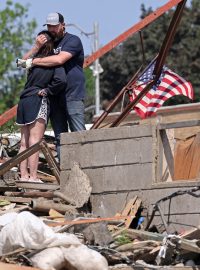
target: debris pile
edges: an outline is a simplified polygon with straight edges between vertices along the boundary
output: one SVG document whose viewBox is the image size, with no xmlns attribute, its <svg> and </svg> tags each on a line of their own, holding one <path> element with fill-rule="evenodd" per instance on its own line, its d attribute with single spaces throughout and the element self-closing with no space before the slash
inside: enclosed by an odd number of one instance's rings
<svg viewBox="0 0 200 270">
<path fill-rule="evenodd" d="M 196 193 L 200 188 L 196 187 L 190 190 L 178 191 L 156 202 L 150 218 L 148 214 L 148 207 L 144 207 L 142 200 L 137 195 L 130 199 L 122 211 L 111 217 L 98 217 L 92 214 L 89 201 L 92 190 L 88 176 L 80 169 L 79 164 L 73 162 L 66 186 L 61 189 L 60 183 L 59 168 L 53 154 L 46 142 L 42 141 L 32 147 L 31 152 L 19 154 L 3 162 L 0 168 L 1 181 L 0 188 L 0 249 L 1 265 L 29 266 L 34 269 L 49 270 L 61 270 L 120 269 L 157 269 L 167 266 L 173 269 L 179 266 L 183 267 L 188 266 L 195 267 L 200 264 L 200 228 L 195 228 L 184 232 L 173 231 L 169 228 L 161 209 L 160 203 L 173 197 L 185 194 L 200 197 Z M 43 183 L 33 183 L 16 181 L 18 172 L 10 170 L 30 154 L 41 149 L 53 174 L 43 173 Z M 155 226 L 152 221 L 157 210 L 163 223 L 162 229 Z"/>
<path fill-rule="evenodd" d="M 64 194 L 59 191 L 16 191 L 1 199 L 0 204 L 1 208 L 0 217 L 0 249 L 1 263 L 29 266 L 44 270 L 58 270 L 62 269 L 71 270 L 108 269 L 112 270 L 117 269 L 162 269 L 161 266 L 168 266 L 170 270 L 182 265 L 182 267 L 189 266 L 193 267 L 199 265 L 200 243 L 200 229 L 196 228 L 181 233 L 173 232 L 168 233 L 164 228 L 163 233 L 152 232 L 153 227 L 155 231 L 155 226 L 149 227 L 148 231 L 145 230 L 149 222 L 146 212 L 143 206 L 141 198 L 136 196 L 129 201 L 122 212 L 116 214 L 116 216 L 103 218 L 92 215 L 85 206 L 88 202 L 91 190 L 87 177 L 80 169 L 78 164 L 74 164 L 70 178 L 76 186 L 81 181 L 86 188 L 82 200 L 79 198 L 77 208 L 76 201 L 72 201 L 72 197 L 63 189 Z M 38 198 L 33 200 L 31 196 L 38 196 Z M 13 204 L 11 198 L 18 201 Z M 12 205 L 11 210 L 5 207 Z M 72 185 L 69 180 L 68 186 Z"/>
</svg>

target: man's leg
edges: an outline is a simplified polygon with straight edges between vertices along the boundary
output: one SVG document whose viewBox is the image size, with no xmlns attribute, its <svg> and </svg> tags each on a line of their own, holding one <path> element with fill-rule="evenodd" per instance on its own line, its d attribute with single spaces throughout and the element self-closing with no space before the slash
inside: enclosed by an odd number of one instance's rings
<svg viewBox="0 0 200 270">
<path fill-rule="evenodd" d="M 25 150 L 29 147 L 29 130 L 28 126 L 25 126 L 21 127 L 21 139 L 19 153 Z M 19 167 L 20 167 L 21 180 L 27 180 L 27 182 L 29 177 L 28 168 L 28 161 L 27 159 L 21 162 Z"/>
<path fill-rule="evenodd" d="M 67 111 L 67 116 L 69 124 L 69 125 L 71 132 L 77 131 L 81 131 L 86 129 L 85 126 L 84 109 L 84 105 L 83 101 L 67 101 L 66 107 Z"/>
</svg>

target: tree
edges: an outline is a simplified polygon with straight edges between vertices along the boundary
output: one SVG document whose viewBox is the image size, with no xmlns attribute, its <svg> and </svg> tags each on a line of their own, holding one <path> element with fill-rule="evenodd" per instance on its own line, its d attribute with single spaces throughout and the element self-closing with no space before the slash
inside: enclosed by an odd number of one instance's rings
<svg viewBox="0 0 200 270">
<path fill-rule="evenodd" d="M 200 46 L 199 42 L 200 36 L 200 0 L 193 0 L 190 6 L 185 7 L 183 15 L 172 45 L 166 59 L 166 65 L 180 75 L 192 83 L 195 91 L 195 97 L 194 101 L 196 102 L 200 100 L 200 96 L 199 92 L 200 84 L 199 76 L 200 70 L 200 60 L 199 56 L 200 52 Z M 104 56 L 101 60 L 101 64 L 104 69 L 104 72 L 101 76 L 101 80 L 102 98 L 104 101 L 113 99 L 116 95 L 126 84 L 137 70 L 142 63 L 142 57 L 140 40 L 137 34 L 133 36 Z M 143 29 L 142 33 L 145 50 L 146 61 L 145 65 L 151 61 L 157 54 L 160 48 L 165 35 L 174 12 L 174 10 L 170 10 L 155 21 Z M 184 102 L 189 102 L 191 101 L 182 97 L 177 97 L 169 100 L 165 105 L 174 104 Z M 146 8 L 143 4 L 141 7 L 141 19 L 145 17 L 152 12 L 152 8 Z"/>
<path fill-rule="evenodd" d="M 11 107 L 16 104 L 19 98 L 19 92 L 21 91 L 25 81 L 25 73 L 21 70 L 17 69 L 15 61 L 17 57 L 21 57 L 27 48 L 28 44 L 32 44 L 33 40 L 33 34 L 36 27 L 36 20 L 27 21 L 27 17 L 28 7 L 29 6 L 25 7 L 18 3 L 13 4 L 12 0 L 8 0 L 4 9 L 0 9 L 0 48 L 1 46 L 0 55 L 1 62 L 0 69 L 0 113 Z"/>
<path fill-rule="evenodd" d="M 90 68 L 86 68 L 85 70 L 84 68 L 84 73 L 86 80 L 85 86 L 86 88 L 85 108 L 85 119 L 86 123 L 91 123 L 92 116 L 94 115 L 94 106 L 93 106 L 95 102 L 95 82 L 92 70 Z"/>
</svg>

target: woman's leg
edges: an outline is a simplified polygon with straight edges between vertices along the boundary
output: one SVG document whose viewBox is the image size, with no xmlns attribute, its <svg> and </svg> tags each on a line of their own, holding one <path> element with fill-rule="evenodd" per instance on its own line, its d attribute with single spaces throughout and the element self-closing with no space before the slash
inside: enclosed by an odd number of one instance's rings
<svg viewBox="0 0 200 270">
<path fill-rule="evenodd" d="M 29 147 L 29 128 L 28 126 L 25 126 L 21 127 L 21 139 L 19 153 L 25 150 Z M 23 161 L 20 164 L 20 169 L 21 179 L 26 180 L 28 180 L 29 176 L 28 169 L 28 161 L 27 159 Z"/>
<path fill-rule="evenodd" d="M 30 136 L 29 137 L 29 147 L 30 147 L 41 140 L 44 134 L 46 124 L 44 119 L 38 118 L 33 124 L 29 125 Z M 28 160 L 30 173 L 30 180 L 34 180 L 37 179 L 37 173 L 39 157 L 39 152 L 36 152 L 36 153 L 30 156 Z"/>
</svg>

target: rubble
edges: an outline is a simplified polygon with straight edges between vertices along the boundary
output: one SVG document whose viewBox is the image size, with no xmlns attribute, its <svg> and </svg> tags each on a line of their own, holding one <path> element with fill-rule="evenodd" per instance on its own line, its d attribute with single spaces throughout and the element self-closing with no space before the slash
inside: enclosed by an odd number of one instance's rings
<svg viewBox="0 0 200 270">
<path fill-rule="evenodd" d="M 145 209 L 142 200 L 137 194 L 127 202 L 122 211 L 111 217 L 100 217 L 93 215 L 90 211 L 89 202 L 91 191 L 90 179 L 81 169 L 78 163 L 73 163 L 65 188 L 60 187 L 59 171 L 54 156 L 49 153 L 49 149 L 44 142 L 40 142 L 33 149 L 44 148 L 51 160 L 48 164 L 54 176 L 44 172 L 40 172 L 44 177 L 44 183 L 21 183 L 17 181 L 16 172 L 7 180 L 3 181 L 5 188 L 0 185 L 0 221 L 4 220 L 0 229 L 0 240 L 1 262 L 7 265 L 14 263 L 16 267 L 25 266 L 37 267 L 44 270 L 77 269 L 98 269 L 163 269 L 162 267 L 174 268 L 198 267 L 200 250 L 200 232 L 199 228 L 181 232 L 173 231 L 168 225 L 161 208 L 161 202 L 186 194 L 198 197 L 198 187 L 183 191 L 177 191 L 161 199 L 154 204 L 151 217 Z M 24 156 L 22 152 L 20 155 L 5 161 L 2 168 L 1 176 L 11 172 L 11 167 L 19 162 Z M 44 226 L 53 233 L 60 235 L 59 241 L 53 238 L 56 243 L 52 242 L 52 236 L 48 239 L 44 238 Z M 163 223 L 162 230 L 154 226 L 153 220 L 156 212 L 159 214 Z M 19 220 L 14 225 L 6 224 L 6 215 Z M 67 235 L 72 235 L 72 242 L 67 244 L 60 240 Z M 9 226 L 15 230 L 15 234 L 9 231 Z M 32 235 L 34 235 L 34 244 L 32 245 Z M 35 231 L 36 229 L 39 238 L 37 240 Z M 152 232 L 152 227 L 158 232 Z M 19 240 L 21 234 L 23 241 Z M 43 226 L 37 225 L 38 221 Z M 35 221 L 31 221 L 33 215 Z M 23 217 L 22 221 L 17 217 Z M 25 219 L 29 225 L 25 224 Z M 3 234 L 7 231 L 8 235 Z M 27 232 L 25 228 L 29 228 Z"/>
<path fill-rule="evenodd" d="M 81 213 L 77 207 L 76 212 L 65 211 L 66 208 L 54 210 L 56 203 L 52 204 L 50 200 L 45 202 L 50 205 L 48 210 L 49 216 L 32 217 L 33 215 L 23 210 L 21 214 L 14 213 L 0 216 L 0 239 L 1 261 L 8 263 L 13 263 L 29 266 L 37 267 L 44 270 L 56 269 L 98 269 L 97 266 L 89 268 L 86 262 L 92 263 L 92 255 L 87 259 L 78 263 L 77 258 L 80 258 L 80 254 L 85 253 L 84 258 L 86 258 L 87 251 L 86 246 L 95 251 L 101 259 L 100 253 L 104 256 L 103 265 L 100 269 L 163 269 L 162 266 L 174 267 L 174 269 L 182 264 L 182 268 L 191 266 L 196 267 L 199 259 L 200 249 L 200 232 L 199 228 L 186 231 L 182 234 L 174 234 L 160 233 L 145 231 L 137 226 L 135 220 L 138 219 L 137 212 L 141 213 L 142 201 L 136 196 L 129 201 L 122 212 L 114 217 L 102 218 L 95 217 L 90 214 L 81 217 Z M 70 245 L 86 245 L 83 249 L 69 248 L 69 242 L 61 243 L 66 232 L 70 232 L 72 236 L 78 235 L 78 238 L 72 238 Z M 18 201 L 17 205 L 26 203 L 31 211 L 37 210 L 41 215 L 44 202 L 44 199 L 36 199 L 40 208 L 35 209 L 31 205 L 29 201 Z M 60 240 L 56 240 L 51 231 L 50 238 L 43 235 L 44 231 L 43 226 L 49 231 L 51 227 L 56 231 L 60 231 Z M 38 191 L 30 191 L 30 195 L 37 195 L 43 192 Z M 122 223 L 109 224 L 112 220 L 120 220 Z M 74 207 L 61 202 L 62 207 Z M 8 202 L 12 196 L 8 197 L 4 196 L 2 200 L 7 198 Z M 108 262 L 109 268 L 104 264 L 104 260 Z M 20 234 L 25 241 L 19 240 Z M 11 232 L 11 229 L 16 231 L 17 235 Z M 37 240 L 35 229 L 37 229 L 38 238 Z M 73 263 L 68 263 L 73 257 Z M 32 242 L 32 235 L 34 235 L 34 242 Z M 15 218 L 17 223 L 12 223 Z M 48 225 L 36 225 L 41 224 L 45 223 Z M 51 239 L 56 243 L 55 246 Z M 10 214 L 11 220 L 8 219 Z M 37 249 L 37 253 L 33 252 Z M 25 195 L 28 196 L 28 191 Z M 12 195 L 19 195 L 15 193 Z M 127 214 L 127 216 L 122 215 Z"/>
</svg>

